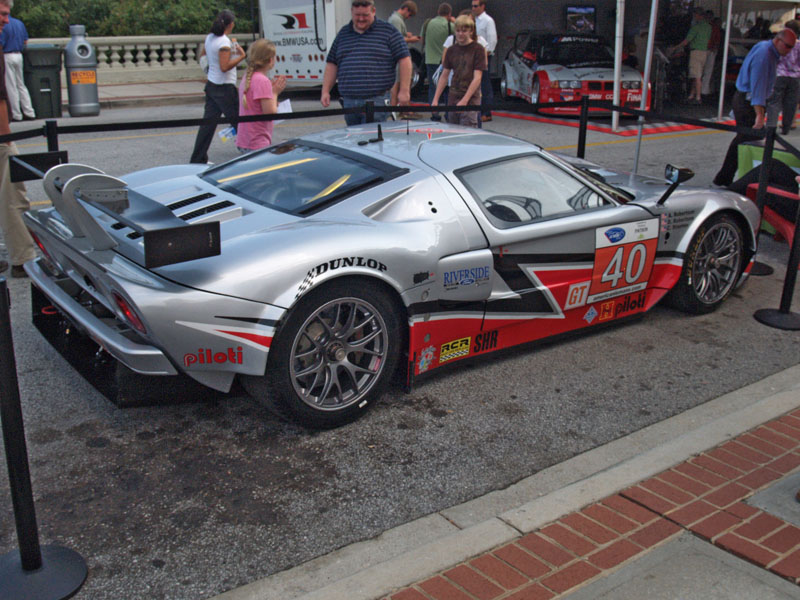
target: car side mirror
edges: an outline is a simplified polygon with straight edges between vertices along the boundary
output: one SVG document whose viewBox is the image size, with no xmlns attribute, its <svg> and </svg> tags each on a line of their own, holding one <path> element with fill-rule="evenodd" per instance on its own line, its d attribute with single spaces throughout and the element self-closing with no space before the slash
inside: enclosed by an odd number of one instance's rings
<svg viewBox="0 0 800 600">
<path fill-rule="evenodd" d="M 668 163 L 665 169 L 665 178 L 672 183 L 682 183 L 694 177 L 694 172 L 690 169 L 686 167 L 677 167 Z"/>
<path fill-rule="evenodd" d="M 657 204 L 659 206 L 664 204 L 668 197 L 672 194 L 679 184 L 684 182 L 690 179 L 694 176 L 694 172 L 690 169 L 685 167 L 678 167 L 668 164 L 665 169 L 665 177 L 670 183 L 669 187 L 658 201 Z"/>
<path fill-rule="evenodd" d="M 532 63 L 536 61 L 537 57 L 535 53 L 528 51 L 527 51 L 523 53 L 523 59 L 532 62 Z"/>
</svg>

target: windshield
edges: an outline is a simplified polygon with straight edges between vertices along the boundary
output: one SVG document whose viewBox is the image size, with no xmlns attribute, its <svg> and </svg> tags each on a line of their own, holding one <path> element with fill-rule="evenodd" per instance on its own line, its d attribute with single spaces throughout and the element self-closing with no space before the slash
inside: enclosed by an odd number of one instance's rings
<svg viewBox="0 0 800 600">
<path fill-rule="evenodd" d="M 336 151 L 312 144 L 289 141 L 243 157 L 204 172 L 202 177 L 219 188 L 265 206 L 286 212 L 303 215 L 313 212 L 392 177 L 403 171 L 393 166 L 360 156 L 354 153 Z"/>
<path fill-rule="evenodd" d="M 613 67 L 613 56 L 610 50 L 602 42 L 589 40 L 577 41 L 562 41 L 551 44 L 545 44 L 542 53 L 541 62 L 549 64 L 557 64 L 569 67 L 584 67 L 588 66 L 601 67 Z"/>
</svg>

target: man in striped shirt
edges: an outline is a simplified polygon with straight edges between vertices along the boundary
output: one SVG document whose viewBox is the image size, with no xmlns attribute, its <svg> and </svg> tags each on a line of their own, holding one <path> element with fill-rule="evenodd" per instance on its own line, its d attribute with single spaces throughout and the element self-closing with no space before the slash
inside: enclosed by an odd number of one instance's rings
<svg viewBox="0 0 800 600">
<path fill-rule="evenodd" d="M 328 53 L 321 95 L 321 105 L 327 108 L 330 104 L 330 91 L 337 81 L 344 108 L 359 107 L 370 101 L 382 105 L 389 99 L 389 92 L 397 77 L 399 84 L 398 105 L 408 105 L 410 98 L 410 85 L 412 66 L 410 54 L 405 41 L 397 29 L 388 23 L 376 18 L 374 0 L 353 0 L 351 6 L 351 21 L 339 31 Z M 352 126 L 365 122 L 365 114 L 349 114 L 344 116 L 347 125 Z M 375 121 L 386 121 L 388 112 L 379 112 L 375 114 Z"/>
</svg>

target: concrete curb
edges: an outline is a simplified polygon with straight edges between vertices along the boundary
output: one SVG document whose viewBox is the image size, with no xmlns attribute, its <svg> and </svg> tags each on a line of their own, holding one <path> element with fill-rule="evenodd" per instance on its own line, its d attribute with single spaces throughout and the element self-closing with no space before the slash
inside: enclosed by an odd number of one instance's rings
<svg viewBox="0 0 800 600">
<path fill-rule="evenodd" d="M 215 600 L 272 600 L 292 598 L 306 600 L 371 600 L 418 581 L 509 541 L 661 471 L 800 406 L 800 366 L 795 366 L 740 389 L 542 471 L 510 487 L 395 528 L 373 539 L 351 545 L 293 568 L 217 596 Z"/>
</svg>

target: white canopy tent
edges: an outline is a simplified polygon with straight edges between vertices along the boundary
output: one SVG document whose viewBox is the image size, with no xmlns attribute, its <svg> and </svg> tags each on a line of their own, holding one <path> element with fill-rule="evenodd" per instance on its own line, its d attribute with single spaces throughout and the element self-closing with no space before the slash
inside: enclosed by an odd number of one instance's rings
<svg viewBox="0 0 800 600">
<path fill-rule="evenodd" d="M 797 7 L 800 3 L 796 0 L 727 0 L 725 35 L 719 100 L 718 119 L 722 118 L 725 87 L 725 81 L 731 30 L 731 18 L 734 6 L 743 10 L 757 10 L 768 5 L 793 5 Z M 615 46 L 615 69 L 614 104 L 618 104 L 620 91 L 620 84 L 619 75 L 621 71 L 624 6 L 625 0 L 617 0 L 618 5 Z M 659 0 L 652 0 L 651 11 L 648 33 L 647 52 L 645 62 L 644 81 L 649 83 L 651 71 L 653 51 L 658 14 Z M 640 117 L 637 145 L 634 162 L 633 174 L 637 172 L 644 120 Z M 615 112 L 612 117 L 612 130 L 618 130 L 619 113 Z M 646 110 L 646 96 L 643 92 L 640 110 Z"/>
<path fill-rule="evenodd" d="M 741 0 L 727 0 L 727 5 L 725 35 L 725 39 L 723 47 L 722 69 L 718 110 L 718 119 L 722 119 L 726 74 L 729 46 L 731 35 L 731 25 L 734 3 L 744 10 L 749 10 L 756 9 L 760 6 L 765 6 L 769 4 L 780 5 L 793 5 L 798 6 L 796 0 L 748 0 L 745 2 Z M 750 7 L 745 6 L 750 4 Z"/>
<path fill-rule="evenodd" d="M 722 63 L 723 69 L 721 85 L 721 92 L 724 91 L 725 72 L 728 56 L 728 48 L 731 37 L 731 19 L 733 15 L 739 15 L 739 21 L 748 18 L 753 19 L 759 15 L 769 16 L 773 21 L 778 15 L 783 15 L 784 20 L 792 17 L 793 9 L 800 6 L 800 0 L 695 0 L 695 4 L 724 16 L 726 37 L 723 49 L 724 54 Z M 640 7 L 645 3 L 650 3 L 651 11 L 647 39 L 647 56 L 643 63 L 648 76 L 652 58 L 651 46 L 655 36 L 656 27 L 659 8 L 659 0 L 616 0 L 615 54 L 616 58 L 615 69 L 621 69 L 622 49 L 625 15 L 625 5 Z M 618 100 L 617 80 L 615 83 L 615 91 L 614 102 Z M 613 128 L 617 129 L 619 119 L 612 119 Z M 720 104 L 720 119 L 722 109 Z"/>
</svg>

